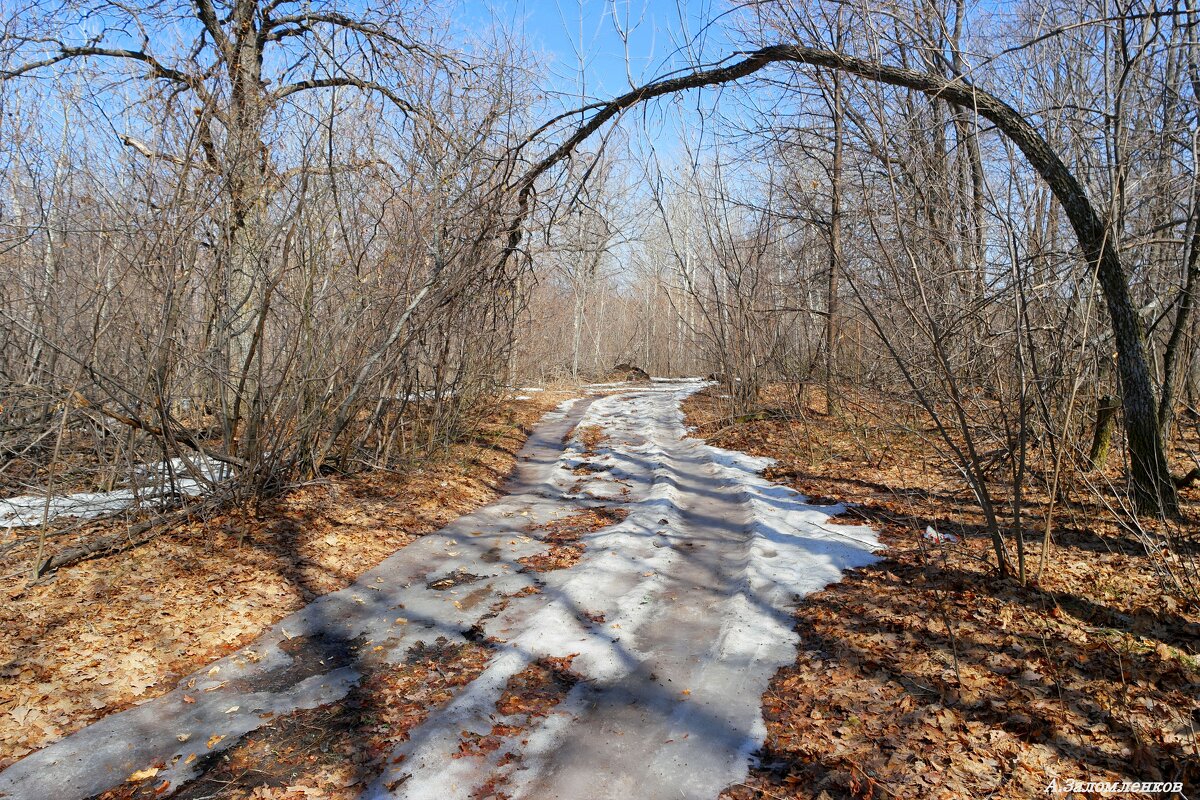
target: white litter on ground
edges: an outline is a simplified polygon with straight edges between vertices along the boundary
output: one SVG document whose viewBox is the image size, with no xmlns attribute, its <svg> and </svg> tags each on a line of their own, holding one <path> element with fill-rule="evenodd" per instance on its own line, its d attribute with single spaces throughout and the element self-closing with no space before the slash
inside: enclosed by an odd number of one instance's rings
<svg viewBox="0 0 1200 800">
<path fill-rule="evenodd" d="M 941 533 L 931 526 L 927 526 L 923 534 L 923 538 L 934 541 L 951 543 L 955 543 L 959 542 L 959 538 L 953 534 L 945 533 Z"/>
</svg>

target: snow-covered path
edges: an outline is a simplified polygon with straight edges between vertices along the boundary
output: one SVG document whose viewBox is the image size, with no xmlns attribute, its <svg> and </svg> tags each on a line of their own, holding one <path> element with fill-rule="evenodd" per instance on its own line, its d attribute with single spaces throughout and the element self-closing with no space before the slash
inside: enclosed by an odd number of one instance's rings
<svg viewBox="0 0 1200 800">
<path fill-rule="evenodd" d="M 751 755 L 765 734 L 759 699 L 774 671 L 795 658 L 790 612 L 798 598 L 838 579 L 844 569 L 869 563 L 878 544 L 869 528 L 827 524 L 843 508 L 810 506 L 796 493 L 760 478 L 763 460 L 713 448 L 686 436 L 679 403 L 702 384 L 661 382 L 647 387 L 571 402 L 545 419 L 527 444 L 508 496 L 399 551 L 347 589 L 324 597 L 278 624 L 250 647 L 186 678 L 175 691 L 86 728 L 0 772 L 0 798 L 83 798 L 106 790 L 151 764 L 166 764 L 155 779 L 177 788 L 189 782 L 202 756 L 229 746 L 276 715 L 337 701 L 362 675 L 353 657 L 329 658 L 355 641 L 379 642 L 387 659 L 400 663 L 414 643 L 441 635 L 455 642 L 482 633 L 497 644 L 486 670 L 398 745 L 383 774 L 363 792 L 366 797 L 465 799 L 497 778 L 512 798 L 711 798 L 746 775 Z M 463 731 L 487 734 L 505 720 L 495 707 L 510 678 L 538 658 L 571 656 L 580 679 L 554 711 L 488 753 L 461 757 Z M 517 560 L 546 550 L 536 526 L 597 506 L 627 510 L 625 520 L 584 537 L 585 555 L 570 568 L 536 574 L 523 571 Z M 599 425 L 606 438 L 590 453 L 572 432 Z M 301 637 L 319 651 L 311 655 L 289 643 Z M 504 597 L 511 598 L 498 615 L 487 610 Z M 435 588 L 452 575 L 453 589 Z M 517 594 L 534 585 L 540 593 Z"/>
</svg>

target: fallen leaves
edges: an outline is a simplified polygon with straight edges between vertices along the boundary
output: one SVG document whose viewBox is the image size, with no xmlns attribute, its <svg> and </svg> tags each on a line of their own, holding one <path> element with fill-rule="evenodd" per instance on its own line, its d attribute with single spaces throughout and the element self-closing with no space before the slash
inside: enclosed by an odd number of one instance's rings
<svg viewBox="0 0 1200 800">
<path fill-rule="evenodd" d="M 1197 613 L 1168 608 L 1153 570 L 1137 547 L 1126 545 L 1119 532 L 1060 528 L 1053 563 L 1039 587 L 998 579 L 988 565 L 989 541 L 978 533 L 978 511 L 942 466 L 931 462 L 926 445 L 887 418 L 851 417 L 814 415 L 797 422 L 774 420 L 724 427 L 711 443 L 778 459 L 771 473 L 803 493 L 859 502 L 852 515 L 875 526 L 888 547 L 882 560 L 805 599 L 795 613 L 801 649 L 795 663 L 777 673 L 762 701 L 768 736 L 748 780 L 724 792 L 724 800 L 915 797 L 967 797 L 1024 798 L 1041 796 L 1051 775 L 1091 780 L 1147 780 L 1163 774 L 1193 787 L 1200 777 L 1194 726 L 1200 715 L 1200 665 L 1193 654 L 1200 640 Z M 722 416 L 703 393 L 688 403 L 689 422 L 700 427 Z M 920 537 L 927 527 L 956 535 L 959 543 L 933 545 Z"/>
<path fill-rule="evenodd" d="M 559 518 L 545 524 L 532 527 L 531 532 L 541 533 L 541 539 L 551 545 L 546 552 L 524 557 L 518 560 L 525 570 L 532 572 L 543 572 L 573 567 L 582 558 L 585 548 L 581 540 L 583 536 L 617 524 L 626 518 L 628 511 L 622 508 L 595 507 L 584 511 Z"/>
<path fill-rule="evenodd" d="M 475 441 L 452 446 L 443 460 L 428 461 L 406 474 L 378 473 L 335 478 L 299 489 L 263 509 L 261 518 L 233 514 L 181 528 L 130 551 L 78 564 L 24 590 L 24 573 L 16 569 L 0 581 L 0 592 L 15 597 L 0 607 L 0 768 L 99 718 L 170 690 L 179 678 L 245 646 L 268 627 L 321 594 L 342 587 L 404 545 L 498 496 L 501 484 L 515 463 L 515 453 L 538 417 L 565 398 L 561 393 L 545 392 L 534 400 L 499 409 Z M 98 524 L 81 529 L 80 537 L 112 533 Z M 21 564 L 32 559 L 32 555 L 19 549 L 8 555 Z"/>
<path fill-rule="evenodd" d="M 127 782 L 141 782 L 152 778 L 156 776 L 160 770 L 156 767 L 151 767 L 144 769 L 133 772 L 127 779 Z"/>
<path fill-rule="evenodd" d="M 523 714 L 532 717 L 546 716 L 580 679 L 570 668 L 577 653 L 563 657 L 542 657 L 509 679 L 504 692 L 495 707 L 499 713 L 508 716 Z"/>
<path fill-rule="evenodd" d="M 433 579 L 427 583 L 427 588 L 435 590 L 442 591 L 461 585 L 473 583 L 481 579 L 482 576 L 473 574 L 461 569 L 457 569 L 452 572 L 442 577 Z"/>
<path fill-rule="evenodd" d="M 505 689 L 496 704 L 492 728 L 485 734 L 462 730 L 454 758 L 485 757 L 502 749 L 503 753 L 496 761 L 496 770 L 471 796 L 472 800 L 498 800 L 509 796 L 499 789 L 506 785 L 513 769 L 519 768 L 522 747 L 527 741 L 521 737 L 533 728 L 539 719 L 549 715 L 581 678 L 570 667 L 578 653 L 561 657 L 541 657 L 508 679 Z"/>
<path fill-rule="evenodd" d="M 234 742 L 217 756 L 203 756 L 195 762 L 200 775 L 186 785 L 190 796 L 217 796 L 225 798 L 275 798 L 291 800 L 299 796 L 333 800 L 352 800 L 388 765 L 395 747 L 406 739 L 409 731 L 451 700 L 458 689 L 474 680 L 484 670 L 493 651 L 475 643 L 453 644 L 441 637 L 432 644 L 418 642 L 405 655 L 402 665 L 374 662 L 359 684 L 341 701 L 276 717 L 266 725 Z M 209 750 L 222 739 L 216 736 L 209 740 Z M 114 793 L 103 800 L 125 800 Z"/>
<path fill-rule="evenodd" d="M 595 424 L 572 428 L 564 437 L 564 443 L 574 439 L 578 441 L 583 445 L 585 456 L 594 456 L 596 449 L 608 438 L 602 426 Z"/>
</svg>

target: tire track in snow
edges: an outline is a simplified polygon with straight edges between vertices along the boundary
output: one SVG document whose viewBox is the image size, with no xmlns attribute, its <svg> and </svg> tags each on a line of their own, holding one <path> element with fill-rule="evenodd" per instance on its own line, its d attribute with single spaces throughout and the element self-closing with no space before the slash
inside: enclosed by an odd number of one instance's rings
<svg viewBox="0 0 1200 800">
<path fill-rule="evenodd" d="M 441 635 L 458 642 L 476 624 L 498 649 L 484 673 L 410 734 L 364 797 L 467 799 L 482 785 L 495 785 L 514 798 L 707 798 L 746 776 L 751 755 L 765 736 L 759 699 L 775 669 L 794 660 L 796 642 L 789 612 L 798 598 L 839 578 L 843 569 L 868 563 L 878 545 L 869 528 L 825 524 L 844 508 L 810 506 L 796 493 L 760 478 L 767 461 L 713 448 L 686 436 L 679 403 L 701 383 L 664 382 L 577 403 L 549 416 L 526 445 L 510 496 L 404 548 L 347 589 L 324 597 L 276 626 L 250 648 L 255 658 L 232 656 L 191 678 L 199 703 L 183 705 L 181 689 L 84 729 L 0 772 L 0 796 L 81 798 L 108 788 L 156 759 L 170 765 L 162 774 L 176 788 L 193 777 L 187 755 L 203 755 L 206 736 L 222 734 L 217 750 L 264 723 L 261 712 L 281 713 L 337 700 L 362 676 L 352 660 L 327 673 L 307 674 L 279 644 L 296 636 L 320 637 L 324 647 L 363 639 L 385 643 L 388 657 L 400 661 L 414 641 Z M 509 679 L 538 658 L 572 656 L 581 680 L 553 712 L 488 754 L 457 757 L 464 732 L 485 735 L 506 719 L 495 709 Z M 597 505 L 623 506 L 630 514 L 620 523 L 583 537 L 586 550 L 577 566 L 536 576 L 541 593 L 513 598 L 498 616 L 483 618 L 490 601 L 536 584 L 516 561 L 544 549 L 527 528 Z M 479 577 L 454 589 L 486 599 L 462 609 L 453 592 L 430 590 L 427 584 L 457 570 Z M 608 439 L 586 459 L 579 441 L 561 442 L 575 426 L 601 425 Z M 602 469 L 577 476 L 571 472 L 585 460 Z M 181 745 L 176 734 L 185 729 L 199 733 Z M 397 612 L 410 621 L 398 629 Z"/>
<path fill-rule="evenodd" d="M 593 473 L 582 493 L 603 499 L 628 489 L 626 521 L 591 536 L 584 559 L 574 569 L 550 574 L 542 596 L 527 599 L 485 629 L 507 639 L 509 651 L 449 711 L 393 754 L 399 761 L 368 793 L 372 798 L 468 798 L 489 780 L 513 798 L 710 798 L 747 775 L 751 754 L 766 736 L 759 700 L 775 670 L 794 660 L 796 640 L 789 613 L 797 598 L 838 579 L 843 569 L 868 563 L 878 543 L 867 527 L 827 526 L 828 518 L 845 508 L 808 506 L 799 495 L 758 476 L 768 461 L 713 448 L 686 436 L 679 404 L 697 386 L 661 385 L 654 389 L 619 394 L 596 401 L 578 425 L 601 425 L 609 443 L 593 460 L 610 469 Z M 506 723 L 492 712 L 508 677 L 537 657 L 575 654 L 574 669 L 585 678 L 537 730 L 521 733 L 486 758 L 454 758 L 461 730 L 485 735 L 495 723 Z M 587 626 L 583 612 L 604 614 L 604 626 Z"/>
</svg>

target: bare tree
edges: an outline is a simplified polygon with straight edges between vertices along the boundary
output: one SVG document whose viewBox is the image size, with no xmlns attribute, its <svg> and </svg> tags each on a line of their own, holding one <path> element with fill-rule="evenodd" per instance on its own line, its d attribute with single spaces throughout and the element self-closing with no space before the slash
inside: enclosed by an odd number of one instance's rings
<svg viewBox="0 0 1200 800">
<path fill-rule="evenodd" d="M 508 253 L 515 250 L 521 238 L 520 227 L 536 181 L 610 121 L 647 100 L 691 89 L 739 81 L 771 65 L 790 64 L 820 67 L 908 89 L 973 112 L 989 121 L 1021 150 L 1029 164 L 1044 179 L 1067 215 L 1087 262 L 1094 267 L 1106 303 L 1117 352 L 1128 447 L 1131 460 L 1131 482 L 1138 507 L 1147 512 L 1173 514 L 1178 510 L 1177 490 L 1167 462 L 1166 451 L 1157 420 L 1157 402 L 1150 373 L 1143 325 L 1130 293 L 1128 278 L 1109 228 L 1070 169 L 1026 117 L 1004 101 L 960 76 L 949 78 L 826 49 L 776 43 L 759 48 L 734 63 L 655 81 L 637 88 L 610 101 L 589 105 L 590 117 L 521 177 L 518 194 L 521 211 L 510 230 Z"/>
<path fill-rule="evenodd" d="M 238 0 L 219 5 L 210 0 L 188 3 L 154 2 L 132 6 L 99 1 L 75 9 L 77 19 L 100 18 L 107 23 L 98 35 L 85 39 L 69 39 L 75 20 L 48 6 L 21 10 L 21 20 L 8 23 L 11 66 L 0 72 L 4 80 L 36 75 L 63 64 L 88 60 L 115 74 L 151 83 L 169 110 L 187 104 L 196 117 L 185 151 L 163 151 L 129 134 L 121 134 L 122 142 L 146 158 L 201 171 L 218 180 L 223 201 L 216 247 L 219 269 L 214 273 L 211 348 L 230 441 L 238 439 L 247 410 L 251 418 L 240 441 L 241 459 L 255 456 L 260 446 L 256 432 L 263 402 L 256 379 L 263 358 L 262 323 L 270 298 L 269 249 L 274 247 L 265 215 L 286 174 L 282 173 L 268 144 L 268 129 L 289 104 L 310 91 L 350 88 L 379 95 L 404 115 L 415 113 L 414 105 L 400 96 L 399 74 L 453 63 L 455 57 L 409 35 L 412 10 L 402 4 L 377 4 L 360 16 L 347 15 L 330 4 Z M 191 19 L 192 40 L 160 49 L 161 30 L 179 18 Z"/>
</svg>

